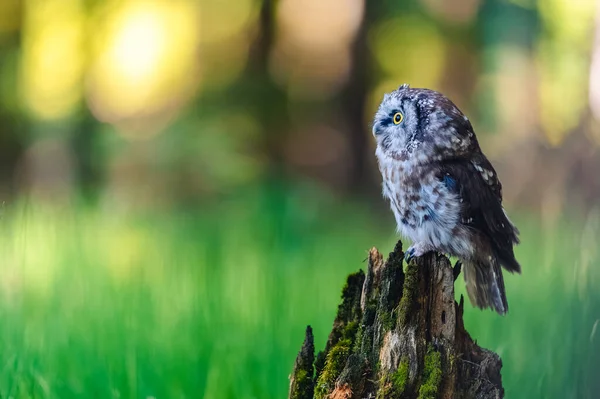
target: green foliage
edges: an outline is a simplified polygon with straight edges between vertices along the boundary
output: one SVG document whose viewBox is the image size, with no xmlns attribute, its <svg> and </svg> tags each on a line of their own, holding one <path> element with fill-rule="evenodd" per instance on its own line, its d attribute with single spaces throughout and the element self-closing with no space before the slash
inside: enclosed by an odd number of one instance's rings
<svg viewBox="0 0 600 399">
<path fill-rule="evenodd" d="M 18 398 L 129 397 L 281 398 L 288 392 L 288 380 L 307 321 L 313 325 L 318 348 L 324 347 L 339 301 L 341 280 L 359 267 L 364 245 L 378 228 L 357 214 L 351 223 L 344 222 L 345 214 L 357 212 L 337 205 L 338 210 L 326 207 L 327 199 L 290 192 L 246 194 L 211 207 L 212 212 L 150 215 L 114 214 L 73 207 L 65 211 L 28 204 L 26 208 L 6 207 L 0 225 L 0 276 L 0 362 L 5 366 L 0 373 L 0 396 Z M 357 322 L 347 324 L 341 334 L 352 339 L 358 328 Z M 355 220 L 360 220 L 365 230 L 352 232 Z"/>
<path fill-rule="evenodd" d="M 315 399 L 324 399 L 333 388 L 336 380 L 342 371 L 351 352 L 352 342 L 350 339 L 342 339 L 331 349 L 327 355 L 324 368 L 317 381 L 315 389 Z"/>
<path fill-rule="evenodd" d="M 442 380 L 443 375 L 441 367 L 441 354 L 430 346 L 429 345 L 425 359 L 423 378 L 422 384 L 419 389 L 419 399 L 436 399 Z"/>
<path fill-rule="evenodd" d="M 288 394 L 288 380 L 307 322 L 313 326 L 317 348 L 323 349 L 340 300 L 339 287 L 347 274 L 356 270 L 368 247 L 375 244 L 383 251 L 390 250 L 396 241 L 391 223 L 386 227 L 358 207 L 326 206 L 327 198 L 277 191 L 233 198 L 200 213 L 170 213 L 141 216 L 92 211 L 75 206 L 67 210 L 38 208 L 34 203 L 25 207 L 7 206 L 0 222 L 0 363 L 0 396 L 16 398 L 136 397 L 177 398 L 282 398 Z M 600 259 L 592 244 L 600 234 L 600 229 L 575 218 L 559 221 L 556 229 L 549 232 L 539 220 L 515 216 L 524 238 L 516 253 L 525 270 L 521 276 L 505 275 L 511 311 L 505 318 L 464 305 L 466 329 L 481 346 L 497 351 L 502 347 L 503 379 L 507 398 L 533 398 L 591 397 L 600 389 L 594 375 L 600 364 L 600 327 L 594 329 L 599 307 Z M 347 348 L 339 347 L 327 373 L 335 375 Z M 461 278 L 455 284 L 459 294 L 465 291 Z M 349 325 L 344 328 L 348 337 L 356 327 Z"/>
</svg>

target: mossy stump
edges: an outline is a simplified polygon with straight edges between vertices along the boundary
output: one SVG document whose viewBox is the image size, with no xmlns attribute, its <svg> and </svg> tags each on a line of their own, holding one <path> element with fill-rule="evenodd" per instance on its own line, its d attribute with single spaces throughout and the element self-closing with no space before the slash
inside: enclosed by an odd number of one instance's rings
<svg viewBox="0 0 600 399">
<path fill-rule="evenodd" d="M 454 272 L 449 260 L 445 256 L 431 253 L 410 262 L 403 271 L 403 245 L 399 241 L 386 262 L 376 248 L 370 249 L 366 276 L 362 271 L 350 275 L 343 290 L 341 303 L 325 348 L 315 359 L 312 330 L 308 326 L 305 340 L 290 377 L 289 399 L 334 399 L 457 398 L 502 398 L 504 393 L 500 373 L 502 362 L 498 355 L 477 345 L 465 330 L 463 322 L 463 297 L 458 304 L 454 298 Z"/>
</svg>

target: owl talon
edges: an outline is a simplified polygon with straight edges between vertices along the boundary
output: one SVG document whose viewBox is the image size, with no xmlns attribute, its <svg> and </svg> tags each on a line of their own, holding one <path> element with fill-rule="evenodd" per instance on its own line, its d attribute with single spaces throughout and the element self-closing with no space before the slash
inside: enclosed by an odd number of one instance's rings
<svg viewBox="0 0 600 399">
<path fill-rule="evenodd" d="M 433 250 L 429 245 L 420 243 L 422 244 L 416 244 L 409 247 L 406 251 L 404 255 L 406 263 L 408 264 L 414 258 L 422 256 L 428 252 L 432 251 Z"/>
<path fill-rule="evenodd" d="M 415 257 L 414 253 L 415 251 L 413 247 L 411 247 L 407 249 L 408 250 L 404 253 L 404 257 L 407 264 Z"/>
<path fill-rule="evenodd" d="M 456 262 L 453 268 L 453 276 L 455 282 L 457 278 L 458 278 L 461 272 L 462 268 L 462 263 L 460 260 Z"/>
</svg>

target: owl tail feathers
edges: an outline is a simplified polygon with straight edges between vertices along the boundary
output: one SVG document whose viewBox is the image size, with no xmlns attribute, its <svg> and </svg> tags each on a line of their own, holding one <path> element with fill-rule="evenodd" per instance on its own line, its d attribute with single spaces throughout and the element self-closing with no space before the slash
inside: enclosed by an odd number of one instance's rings
<svg viewBox="0 0 600 399">
<path fill-rule="evenodd" d="M 503 277 L 501 268 L 495 258 L 491 258 L 490 262 L 484 262 L 472 260 L 463 262 L 463 270 L 468 296 L 473 306 L 483 309 L 488 308 L 495 310 L 498 314 L 503 315 L 508 311 L 508 305 Z"/>
</svg>

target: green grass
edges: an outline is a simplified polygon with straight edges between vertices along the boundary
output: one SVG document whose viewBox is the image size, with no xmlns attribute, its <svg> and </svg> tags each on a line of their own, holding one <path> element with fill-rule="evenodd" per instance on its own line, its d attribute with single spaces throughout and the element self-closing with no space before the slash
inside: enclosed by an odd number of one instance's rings
<svg viewBox="0 0 600 399">
<path fill-rule="evenodd" d="M 594 326 L 600 318 L 600 214 L 593 212 L 585 219 L 569 220 L 565 214 L 555 222 L 541 222 L 532 218 L 522 217 L 518 219 L 523 243 L 516 249 L 517 256 L 523 267 L 523 275 L 509 275 L 505 277 L 510 310 L 508 315 L 502 319 L 491 312 L 480 312 L 469 307 L 467 300 L 465 315 L 466 328 L 481 345 L 497 352 L 503 359 L 503 380 L 507 397 L 582 398 L 595 398 L 600 390 L 598 371 L 600 367 L 600 331 L 596 331 Z M 465 293 L 464 284 L 457 284 L 458 292 Z"/>
<path fill-rule="evenodd" d="M 332 323 L 346 274 L 363 267 L 368 248 L 375 245 L 387 254 L 395 242 L 391 218 L 381 220 L 356 205 L 336 205 L 334 199 L 312 193 L 272 191 L 245 195 L 187 213 L 129 213 L 79 207 L 50 208 L 31 204 L 6 206 L 0 225 L 0 397 L 73 398 L 283 398 L 287 395 L 288 376 L 302 341 L 306 324 L 313 325 L 317 348 L 323 348 Z M 508 397 L 544 397 L 548 398 L 589 397 L 600 388 L 595 376 L 600 365 L 600 331 L 590 338 L 595 321 L 600 318 L 599 262 L 600 225 L 591 218 L 584 223 L 563 222 L 548 229 L 532 218 L 519 218 L 523 242 L 517 253 L 524 267 L 524 275 L 507 278 L 510 314 L 504 318 L 466 306 L 466 326 L 478 343 L 500 353 L 504 362 L 503 377 Z"/>
</svg>

